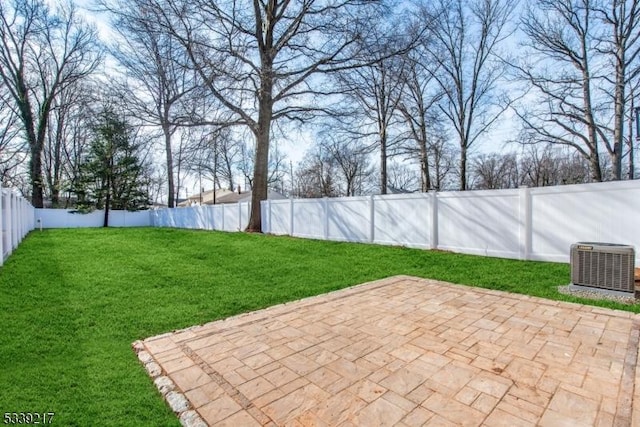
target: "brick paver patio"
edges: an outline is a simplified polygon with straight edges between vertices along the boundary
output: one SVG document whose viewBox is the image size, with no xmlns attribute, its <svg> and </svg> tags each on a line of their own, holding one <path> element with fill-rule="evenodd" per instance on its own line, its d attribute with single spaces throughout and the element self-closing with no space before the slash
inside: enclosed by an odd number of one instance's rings
<svg viewBox="0 0 640 427">
<path fill-rule="evenodd" d="M 633 314 L 403 276 L 399 276 L 147 339 L 133 344 L 138 355 L 167 401 L 186 425 L 255 426 L 261 425 L 320 426 L 352 425 L 445 426 L 614 426 L 640 426 L 640 370 L 636 370 L 640 324 L 640 317 Z"/>
</svg>

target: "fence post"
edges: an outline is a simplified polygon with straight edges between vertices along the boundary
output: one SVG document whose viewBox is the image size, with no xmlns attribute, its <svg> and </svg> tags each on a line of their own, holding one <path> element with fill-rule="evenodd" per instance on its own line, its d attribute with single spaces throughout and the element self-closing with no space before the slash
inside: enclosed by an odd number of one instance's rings
<svg viewBox="0 0 640 427">
<path fill-rule="evenodd" d="M 431 203 L 431 230 L 430 234 L 431 236 L 430 249 L 438 249 L 439 241 L 438 230 L 439 232 L 438 221 L 438 191 L 433 191 L 435 192 L 430 193 Z"/>
<path fill-rule="evenodd" d="M 225 204 L 222 204 L 222 225 L 221 230 L 224 231 L 225 229 Z"/>
<path fill-rule="evenodd" d="M 242 227 L 242 202 L 238 202 L 238 231 L 241 231 Z"/>
<path fill-rule="evenodd" d="M 370 230 L 369 240 L 372 244 L 375 240 L 375 202 L 374 195 L 370 195 L 369 206 L 370 210 L 369 214 Z"/>
<path fill-rule="evenodd" d="M 523 260 L 530 260 L 532 249 L 532 220 L 531 197 L 531 189 L 523 185 L 519 190 L 519 258 Z"/>
<path fill-rule="evenodd" d="M 16 232 L 15 247 L 19 246 L 18 245 L 21 240 L 22 236 L 21 227 L 22 229 L 21 208 L 21 200 L 16 197 L 15 214 L 16 215 L 15 222 L 15 234 Z"/>
<path fill-rule="evenodd" d="M 6 214 L 7 220 L 6 225 L 7 241 L 7 245 L 6 252 L 8 257 L 12 253 L 13 247 L 13 226 L 12 221 L 13 223 L 12 203 L 13 205 L 12 197 L 12 193 L 9 191 L 7 195 L 7 216 Z"/>
<path fill-rule="evenodd" d="M 26 234 L 26 208 L 25 204 L 24 199 L 20 199 L 20 224 L 21 226 L 20 231 L 21 237 L 20 235 L 20 240 L 22 240 Z"/>
<path fill-rule="evenodd" d="M 18 246 L 21 239 L 21 203 L 20 199 L 16 197 L 15 204 L 15 227 L 14 225 L 16 236 L 15 243 L 15 247 L 17 247 Z"/>
<path fill-rule="evenodd" d="M 24 204 L 22 199 L 19 199 L 18 202 L 18 222 L 19 226 L 18 233 L 19 233 L 18 242 L 19 242 L 23 239 L 24 235 L 24 225 L 25 221 L 24 214 Z"/>
<path fill-rule="evenodd" d="M 329 201 L 327 197 L 323 198 L 323 217 L 324 215 L 323 232 L 324 240 L 329 240 Z"/>
<path fill-rule="evenodd" d="M 293 236 L 294 232 L 294 199 L 292 198 L 290 198 L 290 231 L 289 235 L 292 236 Z"/>
</svg>

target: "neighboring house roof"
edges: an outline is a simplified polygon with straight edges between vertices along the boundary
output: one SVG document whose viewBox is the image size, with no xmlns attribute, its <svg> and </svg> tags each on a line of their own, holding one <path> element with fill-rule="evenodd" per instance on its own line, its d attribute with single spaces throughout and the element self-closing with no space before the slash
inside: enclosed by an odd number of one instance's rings
<svg viewBox="0 0 640 427">
<path fill-rule="evenodd" d="M 215 191 L 215 204 L 227 204 L 250 201 L 252 193 L 251 191 L 241 192 L 240 193 L 231 191 L 226 189 L 219 189 Z M 180 207 L 186 207 L 196 205 L 200 205 L 201 201 L 202 200 L 202 205 L 214 205 L 213 189 L 202 193 L 202 199 L 200 197 L 200 194 L 196 194 L 188 198 L 181 201 L 178 205 Z M 272 200 L 285 199 L 287 198 L 283 195 L 273 190 L 268 190 L 268 199 Z"/>
<path fill-rule="evenodd" d="M 251 200 L 252 191 L 245 191 L 247 192 L 235 193 L 237 192 L 232 193 L 222 196 L 216 200 L 216 204 L 226 204 L 242 202 L 246 202 Z M 270 200 L 286 199 L 286 197 L 280 193 L 272 190 L 268 190 L 268 194 L 267 198 Z"/>
<path fill-rule="evenodd" d="M 203 205 L 208 204 L 208 205 L 213 204 L 214 198 L 214 190 L 210 190 L 202 193 L 195 194 L 180 202 L 178 206 L 182 207 L 203 204 Z M 216 189 L 215 192 L 216 203 L 218 203 L 218 198 L 228 194 L 233 194 L 230 190 L 226 189 Z"/>
</svg>

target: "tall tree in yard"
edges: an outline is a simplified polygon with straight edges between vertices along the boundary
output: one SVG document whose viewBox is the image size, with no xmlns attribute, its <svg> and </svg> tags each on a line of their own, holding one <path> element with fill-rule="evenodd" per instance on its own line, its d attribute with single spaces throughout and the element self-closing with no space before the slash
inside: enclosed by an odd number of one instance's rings
<svg viewBox="0 0 640 427">
<path fill-rule="evenodd" d="M 136 210 L 147 208 L 149 202 L 146 190 L 148 186 L 144 179 L 146 175 L 142 161 L 139 157 L 141 147 L 136 141 L 135 130 L 123 119 L 109 109 L 105 109 L 100 115 L 87 159 L 81 166 L 81 178 L 75 190 L 78 197 L 78 207 L 82 210 L 104 209 L 104 219 L 103 226 L 108 228 L 109 209 Z"/>
<path fill-rule="evenodd" d="M 173 139 L 179 125 L 194 119 L 193 115 L 186 114 L 189 103 L 186 98 L 195 91 L 195 82 L 189 69 L 184 66 L 186 57 L 180 57 L 182 51 L 176 47 L 177 41 L 163 31 L 152 9 L 143 7 L 145 0 L 105 0 L 102 4 L 111 11 L 114 17 L 112 25 L 122 38 L 111 45 L 110 51 L 124 70 L 126 84 L 120 89 L 128 101 L 128 107 L 135 116 L 149 125 L 157 127 L 161 130 L 165 157 L 168 203 L 169 208 L 175 207 L 178 191 L 175 162 L 174 158 L 176 147 Z M 180 158 L 183 153 L 176 153 Z"/>
<path fill-rule="evenodd" d="M 373 32 L 371 15 L 377 13 L 379 3 L 359 0 L 343 0 L 336 2 L 312 0 L 291 1 L 275 0 L 223 0 L 214 2 L 201 0 L 178 1 L 172 0 L 145 0 L 145 7 L 155 10 L 163 28 L 181 44 L 189 60 L 189 65 L 197 74 L 211 95 L 226 113 L 224 123 L 208 122 L 212 125 L 244 125 L 251 131 L 255 140 L 255 153 L 251 215 L 247 231 L 261 231 L 260 202 L 267 197 L 269 154 L 273 123 L 278 120 L 289 119 L 305 122 L 328 109 L 317 98 L 335 93 L 323 77 L 328 74 L 357 66 L 372 53 L 363 41 Z"/>
<path fill-rule="evenodd" d="M 42 172 L 42 154 L 54 101 L 62 90 L 77 83 L 92 73 L 101 61 L 96 32 L 79 18 L 71 2 L 53 12 L 44 0 L 15 0 L 0 2 L 0 82 L 7 90 L 0 92 L 2 107 L 12 109 L 19 118 L 29 150 L 29 175 L 32 189 L 31 200 L 34 207 L 42 207 L 44 184 Z"/>
<path fill-rule="evenodd" d="M 0 185 L 5 186 L 11 186 L 16 177 L 21 174 L 20 168 L 25 150 L 24 141 L 18 137 L 20 130 L 17 125 L 18 118 L 11 110 L 0 113 Z"/>
<path fill-rule="evenodd" d="M 45 188 L 50 198 L 52 208 L 64 208 L 68 201 L 64 197 L 64 190 L 68 189 L 74 181 L 81 156 L 74 153 L 74 151 L 83 149 L 83 137 L 89 131 L 91 114 L 95 101 L 96 85 L 77 84 L 71 87 L 64 88 L 54 100 L 48 128 L 43 149 L 43 173 Z"/>
<path fill-rule="evenodd" d="M 380 156 L 380 194 L 387 194 L 387 188 L 389 179 L 387 171 L 388 161 L 391 156 L 392 145 L 396 142 L 391 128 L 399 122 L 396 113 L 401 97 L 404 81 L 403 74 L 404 63 L 399 57 L 391 55 L 372 64 L 343 73 L 339 78 L 340 84 L 347 98 L 355 105 L 353 113 L 354 137 L 367 139 L 372 138 L 374 145 L 378 147 Z"/>
<path fill-rule="evenodd" d="M 453 129 L 460 148 L 460 190 L 467 190 L 467 163 L 469 151 L 483 134 L 493 125 L 508 107 L 510 103 L 507 99 L 500 99 L 499 83 L 505 72 L 505 67 L 497 56 L 501 44 L 510 34 L 509 24 L 516 0 L 436 0 L 425 5 L 425 22 L 431 23 L 429 35 L 431 43 L 424 46 L 428 54 L 427 59 L 435 64 L 433 76 L 444 94 L 439 108 Z"/>
<path fill-rule="evenodd" d="M 435 82 L 433 76 L 438 66 L 421 60 L 424 50 L 420 46 L 407 57 L 406 72 L 404 78 L 404 88 L 398 108 L 402 115 L 408 129 L 408 144 L 411 140 L 412 144 L 402 148 L 407 153 L 411 153 L 419 159 L 420 169 L 420 191 L 427 192 L 434 188 L 432 181 L 432 172 L 430 168 L 431 141 L 435 139 L 435 124 L 442 121 L 436 112 L 437 106 L 443 95 L 442 91 Z M 423 46 L 429 42 L 423 41 Z"/>
<path fill-rule="evenodd" d="M 633 105 L 632 98 L 633 91 L 629 97 L 630 84 L 637 84 L 637 80 L 640 74 L 640 0 L 610 0 L 595 4 L 595 15 L 604 27 L 604 33 L 596 38 L 601 43 L 598 50 L 608 58 L 608 62 L 613 65 L 613 78 L 606 72 L 604 76 L 613 88 L 607 92 L 614 105 L 614 118 L 613 143 L 608 147 L 612 162 L 614 179 L 619 180 L 623 178 L 622 167 L 625 118 L 627 111 L 632 115 L 632 108 L 626 108 L 629 104 Z M 632 152 L 630 158 L 634 157 Z"/>
<path fill-rule="evenodd" d="M 533 142 L 569 147 L 589 163 L 592 181 L 601 181 L 609 178 L 622 179 L 622 162 L 624 151 L 626 121 L 632 113 L 630 106 L 632 89 L 640 76 L 640 0 L 536 0 L 529 3 L 522 20 L 522 27 L 527 39 L 524 45 L 528 58 L 515 66 L 519 76 L 528 84 L 531 94 L 536 96 L 535 102 L 518 110 L 525 131 L 534 136 Z M 608 160 L 602 154 L 608 155 L 612 168 L 610 176 L 604 166 Z"/>
</svg>

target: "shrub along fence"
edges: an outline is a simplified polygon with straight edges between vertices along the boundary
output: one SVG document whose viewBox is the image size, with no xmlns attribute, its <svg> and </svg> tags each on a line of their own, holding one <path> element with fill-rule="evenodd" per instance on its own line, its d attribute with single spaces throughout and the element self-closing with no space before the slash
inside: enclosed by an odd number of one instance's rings
<svg viewBox="0 0 640 427">
<path fill-rule="evenodd" d="M 27 200 L 8 189 L 4 189 L 0 186 L 0 222 L 2 230 L 2 237 L 0 240 L 0 266 L 4 261 L 17 247 L 23 239 L 35 226 L 35 222 L 34 209 Z"/>
</svg>

